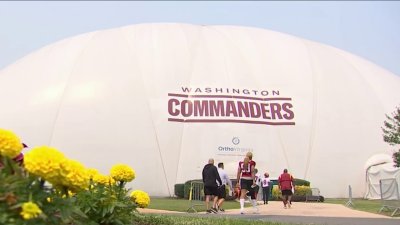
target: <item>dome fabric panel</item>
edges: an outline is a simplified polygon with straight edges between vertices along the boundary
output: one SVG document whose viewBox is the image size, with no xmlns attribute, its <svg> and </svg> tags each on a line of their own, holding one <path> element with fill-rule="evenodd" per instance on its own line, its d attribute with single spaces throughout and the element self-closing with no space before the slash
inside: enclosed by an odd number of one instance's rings
<svg viewBox="0 0 400 225">
<path fill-rule="evenodd" d="M 386 114 L 391 113 L 400 102 L 400 78 L 365 60 L 336 48 L 284 34 L 263 29 L 233 26 L 205 26 L 170 23 L 134 25 L 92 32 L 65 39 L 33 52 L 0 72 L 0 101 L 3 107 L 0 113 L 1 128 L 13 130 L 30 146 L 50 145 L 90 167 L 94 167 L 106 174 L 115 163 L 126 163 L 136 170 L 137 177 L 130 187 L 144 190 L 153 196 L 173 196 L 175 184 L 201 178 L 201 172 L 210 157 L 217 163 L 222 161 L 230 178 L 236 178 L 237 162 L 242 159 L 247 151 L 252 151 L 259 171 L 268 171 L 271 177 L 278 177 L 285 167 L 294 177 L 309 180 L 312 187 L 318 187 L 324 197 L 347 197 L 349 184 L 353 189 L 353 197 L 363 197 L 365 190 L 365 174 L 364 165 L 371 155 L 390 152 L 390 146 L 383 141 L 381 129 Z"/>
</svg>

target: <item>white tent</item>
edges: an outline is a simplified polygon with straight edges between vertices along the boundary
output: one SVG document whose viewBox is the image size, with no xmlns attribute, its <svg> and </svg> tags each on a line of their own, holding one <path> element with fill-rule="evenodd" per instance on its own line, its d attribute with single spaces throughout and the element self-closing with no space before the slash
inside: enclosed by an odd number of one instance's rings
<svg viewBox="0 0 400 225">
<path fill-rule="evenodd" d="M 390 155 L 384 154 L 377 154 L 370 157 L 367 161 L 365 165 L 366 175 L 366 192 L 364 197 L 368 199 L 381 199 L 380 182 L 381 179 L 396 179 L 397 183 L 397 187 L 400 187 L 400 168 L 393 166 L 395 165 Z M 394 188 L 390 194 L 386 193 L 387 199 L 397 199 L 400 194 L 400 189 L 397 188 L 397 190 Z M 394 193 L 397 191 L 399 193 Z"/>
<path fill-rule="evenodd" d="M 390 146 L 383 141 L 381 127 L 387 113 L 391 113 L 400 102 L 400 77 L 393 74 L 359 57 L 333 47 L 265 29 L 231 26 L 208 26 L 170 23 L 166 24 L 141 24 L 87 33 L 56 42 L 34 52 L 0 71 L 0 127 L 15 131 L 28 146 L 47 145 L 55 147 L 69 156 L 106 174 L 114 163 L 127 163 L 135 169 L 137 176 L 131 188 L 143 189 L 153 196 L 173 196 L 175 184 L 201 178 L 201 172 L 209 157 L 224 163 L 229 176 L 235 178 L 238 162 L 247 151 L 253 151 L 259 172 L 268 171 L 272 177 L 278 177 L 285 167 L 297 178 L 308 179 L 313 187 L 318 187 L 325 197 L 346 197 L 348 184 L 352 186 L 354 198 L 364 196 L 365 180 L 364 164 L 370 155 L 390 151 Z"/>
</svg>

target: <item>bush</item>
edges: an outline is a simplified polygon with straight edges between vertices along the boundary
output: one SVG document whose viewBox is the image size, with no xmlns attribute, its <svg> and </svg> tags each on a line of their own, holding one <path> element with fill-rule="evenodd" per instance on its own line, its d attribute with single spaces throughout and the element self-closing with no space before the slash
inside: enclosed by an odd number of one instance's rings
<svg viewBox="0 0 400 225">
<path fill-rule="evenodd" d="M 174 192 L 175 196 L 177 196 L 179 198 L 184 198 L 184 188 L 185 184 L 175 184 L 174 188 Z"/>
<path fill-rule="evenodd" d="M 147 193 L 137 190 L 128 195 L 129 189 L 125 189 L 125 184 L 135 178 L 135 171 L 127 165 L 117 164 L 112 167 L 109 175 L 100 174 L 97 170 L 85 168 L 82 164 L 77 161 L 69 159 L 55 148 L 44 146 L 34 148 L 23 157 L 23 163 L 14 160 L 16 154 L 19 154 L 23 146 L 20 142 L 18 137 L 11 132 L 0 129 L 0 224 L 17 225 L 125 225 L 130 225 L 137 215 L 136 207 L 146 208 L 150 203 L 150 198 Z"/>
<path fill-rule="evenodd" d="M 185 182 L 184 187 L 184 197 L 185 199 L 189 199 L 190 190 L 191 184 L 191 182 L 195 181 L 198 182 L 202 182 L 202 180 L 200 179 L 196 179 L 194 180 L 190 180 Z M 202 192 L 202 196 L 204 196 L 204 191 L 203 186 L 201 192 Z"/>
<path fill-rule="evenodd" d="M 304 196 L 304 198 L 307 194 L 311 194 L 311 188 L 308 186 L 296 186 L 295 188 L 294 195 L 297 196 Z"/>
<path fill-rule="evenodd" d="M 295 178 L 294 177 L 294 182 L 295 186 L 306 186 L 310 187 L 310 182 L 306 180 Z"/>
<path fill-rule="evenodd" d="M 278 186 L 276 185 L 274 185 L 272 189 L 272 195 L 271 200 L 277 200 L 281 199 L 281 193 Z"/>
<path fill-rule="evenodd" d="M 296 188 L 293 196 L 292 197 L 292 201 L 304 201 L 306 200 L 306 196 L 307 194 L 311 194 L 311 190 L 309 186 L 304 186 L 296 186 Z M 273 188 L 272 193 L 272 200 L 278 200 L 282 199 L 281 192 L 279 189 L 279 187 L 275 185 Z"/>
<path fill-rule="evenodd" d="M 188 180 L 190 181 L 186 181 L 184 184 L 184 197 L 185 199 L 189 199 L 190 188 L 191 182 L 193 180 Z"/>
</svg>

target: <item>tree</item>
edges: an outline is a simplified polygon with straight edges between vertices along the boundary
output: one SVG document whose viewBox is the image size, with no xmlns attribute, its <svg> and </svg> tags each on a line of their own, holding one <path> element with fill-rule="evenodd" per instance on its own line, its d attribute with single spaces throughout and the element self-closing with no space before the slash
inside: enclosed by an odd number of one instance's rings
<svg viewBox="0 0 400 225">
<path fill-rule="evenodd" d="M 382 127 L 384 141 L 388 143 L 393 146 L 398 145 L 400 145 L 400 107 L 396 107 L 396 110 L 392 113 L 392 117 L 386 114 L 387 121 L 384 121 L 384 127 Z M 400 149 L 399 149 L 393 153 L 393 159 L 397 167 L 400 167 Z"/>
</svg>

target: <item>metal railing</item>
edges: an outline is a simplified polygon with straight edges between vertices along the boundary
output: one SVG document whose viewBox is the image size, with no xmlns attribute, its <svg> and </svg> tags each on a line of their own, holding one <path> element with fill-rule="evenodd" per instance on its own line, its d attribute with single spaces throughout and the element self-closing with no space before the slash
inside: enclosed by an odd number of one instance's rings
<svg viewBox="0 0 400 225">
<path fill-rule="evenodd" d="M 390 178 L 392 179 L 381 179 L 380 182 L 380 188 L 381 196 L 382 206 L 379 211 L 380 214 L 383 210 L 385 210 L 389 211 L 393 210 L 393 212 L 391 216 L 397 215 L 395 214 L 400 213 L 400 196 L 399 185 L 396 180 L 397 179 Z"/>
<path fill-rule="evenodd" d="M 315 201 L 319 202 L 321 201 L 320 198 L 320 192 L 319 188 L 310 188 L 310 193 L 307 193 L 306 196 L 306 202 L 311 201 Z"/>
<path fill-rule="evenodd" d="M 348 187 L 349 196 L 349 200 L 346 202 L 345 206 L 349 207 L 353 207 L 355 206 L 352 200 L 352 189 L 350 185 Z"/>
<path fill-rule="evenodd" d="M 190 211 L 197 212 L 196 208 L 194 207 L 199 206 L 204 206 L 204 185 L 202 182 L 196 181 L 192 181 L 190 185 L 189 196 L 189 203 L 190 205 L 188 209 L 187 208 L 187 212 L 192 212 Z"/>
</svg>

